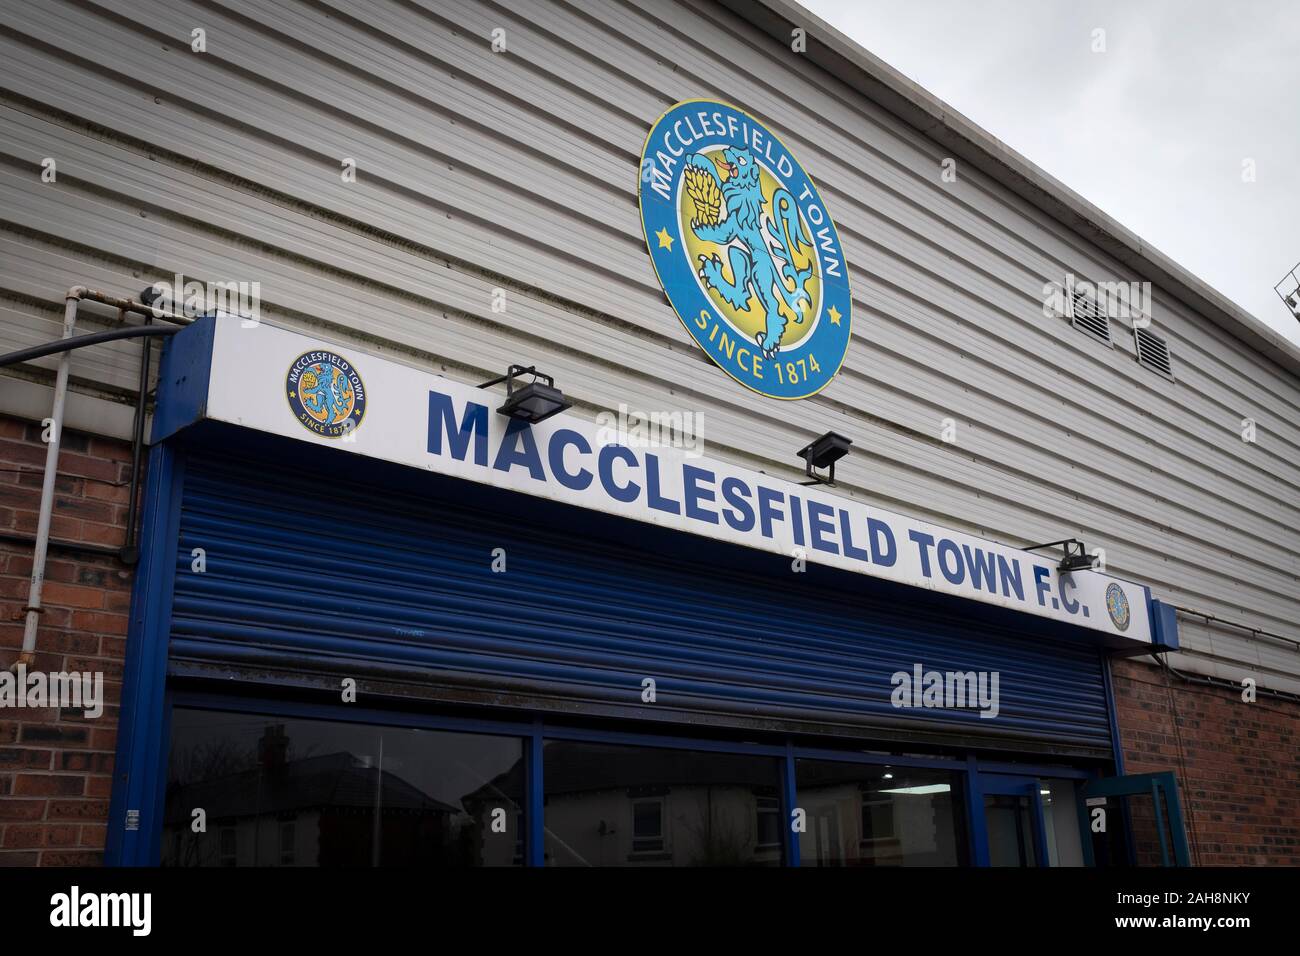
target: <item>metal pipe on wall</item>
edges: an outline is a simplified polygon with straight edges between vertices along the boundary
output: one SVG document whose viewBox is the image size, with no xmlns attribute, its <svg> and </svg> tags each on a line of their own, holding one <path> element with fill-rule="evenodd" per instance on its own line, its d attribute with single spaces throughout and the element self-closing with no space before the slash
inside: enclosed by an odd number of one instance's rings
<svg viewBox="0 0 1300 956">
<path fill-rule="evenodd" d="M 76 336 L 70 339 L 63 339 L 0 355 L 0 368 L 14 365 L 55 354 L 70 352 L 80 348 L 131 338 L 159 337 L 176 333 L 180 328 L 147 326 L 130 326 L 94 333 Z"/>
<path fill-rule="evenodd" d="M 60 356 L 56 377 L 54 395 L 38 519 L 22 646 L 17 663 L 29 667 L 34 661 L 37 629 L 42 611 L 41 601 L 53 508 L 54 492 L 71 355 L 71 351 L 63 351 Z M 65 298 L 65 313 L 62 339 L 70 339 L 74 334 L 81 289 L 73 287 Z"/>
<path fill-rule="evenodd" d="M 141 362 L 137 400 L 133 425 L 131 478 L 129 488 L 125 541 L 120 551 L 121 561 L 132 567 L 139 561 L 139 551 L 135 544 L 136 516 L 143 435 L 146 412 L 152 345 L 151 338 L 142 339 Z M 152 315 L 145 317 L 145 328 L 151 327 Z"/>
<path fill-rule="evenodd" d="M 47 450 L 34 547 L 33 563 L 27 603 L 23 639 L 19 656 L 12 669 L 34 664 L 37 631 L 43 608 L 41 603 L 53 510 L 71 356 L 74 345 L 61 351 L 55 382 L 53 404 L 49 423 L 50 433 Z M 74 336 L 79 304 L 85 298 L 118 308 L 123 313 L 138 313 L 184 325 L 191 321 L 185 317 L 172 315 L 142 302 L 108 295 L 82 286 L 72 286 L 66 293 L 62 343 L 66 345 Z"/>
</svg>

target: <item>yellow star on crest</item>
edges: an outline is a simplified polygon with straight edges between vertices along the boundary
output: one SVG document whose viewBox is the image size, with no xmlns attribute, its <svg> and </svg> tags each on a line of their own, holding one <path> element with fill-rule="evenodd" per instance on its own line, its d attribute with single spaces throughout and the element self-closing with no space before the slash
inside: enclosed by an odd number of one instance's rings
<svg viewBox="0 0 1300 956">
<path fill-rule="evenodd" d="M 658 248 L 666 248 L 671 251 L 673 239 L 668 233 L 665 226 L 655 234 L 658 239 Z"/>
<path fill-rule="evenodd" d="M 834 325 L 839 325 L 842 314 L 832 305 L 828 311 L 833 326 Z"/>
</svg>

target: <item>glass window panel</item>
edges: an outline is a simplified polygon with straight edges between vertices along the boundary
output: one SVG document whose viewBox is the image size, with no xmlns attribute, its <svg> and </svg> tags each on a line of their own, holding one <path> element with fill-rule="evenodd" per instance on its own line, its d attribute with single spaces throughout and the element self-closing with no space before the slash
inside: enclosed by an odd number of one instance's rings
<svg viewBox="0 0 1300 956">
<path fill-rule="evenodd" d="M 757 833 L 756 844 L 761 847 L 770 847 L 780 845 L 782 838 L 782 829 L 780 801 L 776 795 L 770 796 L 759 796 L 757 802 Z"/>
<path fill-rule="evenodd" d="M 1067 779 L 1044 779 L 1042 783 L 1042 800 L 1049 860 L 1051 866 L 1084 866 L 1084 860 L 1080 830 L 1077 788 L 1075 781 Z"/>
<path fill-rule="evenodd" d="M 1122 808 L 1123 798 L 1113 796 L 1109 797 L 1089 797 L 1084 800 L 1094 864 L 1099 867 L 1125 866 L 1130 863 L 1129 850 L 1125 841 L 1125 829 Z"/>
<path fill-rule="evenodd" d="M 984 795 L 984 801 L 990 865 L 996 867 L 1037 867 L 1036 843 L 1034 838 L 1033 809 L 1028 796 L 1005 795 Z"/>
<path fill-rule="evenodd" d="M 801 759 L 796 762 L 797 806 L 805 811 L 805 830 L 800 836 L 801 865 L 809 866 L 958 866 L 968 862 L 960 786 L 962 775 L 943 770 L 893 768 L 875 765 Z"/>
<path fill-rule="evenodd" d="M 1119 832 L 1127 829 L 1131 832 L 1133 864 L 1139 866 L 1167 866 L 1172 864 L 1174 858 L 1173 843 L 1167 799 L 1161 794 L 1159 807 L 1150 793 L 1140 793 L 1108 798 L 1110 829 Z M 1126 814 L 1128 819 L 1128 826 L 1123 825 Z"/>
<path fill-rule="evenodd" d="M 545 851 L 547 865 L 598 866 L 780 865 L 784 853 L 778 830 L 773 838 L 771 824 L 762 823 L 780 803 L 780 761 L 770 757 L 552 740 L 545 743 L 543 760 Z"/>
<path fill-rule="evenodd" d="M 162 865 L 193 866 L 459 866 L 520 864 L 525 745 L 517 738 L 178 708 L 173 714 L 162 845 Z M 204 832 L 195 832 L 196 810 L 203 810 Z"/>
<path fill-rule="evenodd" d="M 634 804 L 634 838 L 654 838 L 661 836 L 661 815 L 662 805 L 657 801 L 644 801 Z"/>
</svg>

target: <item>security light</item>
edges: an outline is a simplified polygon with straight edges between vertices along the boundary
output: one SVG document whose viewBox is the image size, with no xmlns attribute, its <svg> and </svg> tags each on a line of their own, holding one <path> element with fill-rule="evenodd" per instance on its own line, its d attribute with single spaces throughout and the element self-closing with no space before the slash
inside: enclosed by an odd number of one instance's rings
<svg viewBox="0 0 1300 956">
<path fill-rule="evenodd" d="M 507 396 L 505 402 L 496 410 L 502 414 L 536 424 L 570 407 L 572 403 L 567 401 L 561 391 L 554 387 L 553 377 L 537 372 L 534 366 L 511 365 L 505 375 L 481 384 L 478 388 L 485 388 L 505 382 L 507 386 Z M 533 375 L 532 381 L 516 389 L 514 385 L 515 377 L 521 375 Z"/>
<path fill-rule="evenodd" d="M 1092 569 L 1096 563 L 1096 557 L 1088 553 L 1085 544 L 1078 539 L 1073 538 L 1027 547 L 1022 550 L 1032 551 L 1061 546 L 1064 554 L 1057 570 L 1062 573 Z"/>
<path fill-rule="evenodd" d="M 806 461 L 806 474 L 811 480 L 804 484 L 813 484 L 822 483 L 834 486 L 835 462 L 842 458 L 847 454 L 852 443 L 850 439 L 833 432 L 827 432 L 796 453 Z M 817 474 L 813 469 L 829 469 L 825 476 Z"/>
</svg>

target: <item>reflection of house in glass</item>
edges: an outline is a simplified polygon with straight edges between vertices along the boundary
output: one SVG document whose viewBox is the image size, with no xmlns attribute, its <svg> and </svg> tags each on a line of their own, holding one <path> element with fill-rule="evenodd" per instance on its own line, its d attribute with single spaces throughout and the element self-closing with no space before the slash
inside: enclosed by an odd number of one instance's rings
<svg viewBox="0 0 1300 956">
<path fill-rule="evenodd" d="M 892 768 L 872 765 L 800 759 L 797 766 L 797 789 L 799 805 L 806 813 L 805 830 L 799 838 L 803 865 L 840 866 L 957 866 L 965 860 L 965 840 L 955 776 L 945 771 Z"/>
<path fill-rule="evenodd" d="M 436 800 L 395 774 L 381 769 L 371 759 L 344 752 L 288 760 L 289 740 L 281 726 L 268 727 L 260 742 L 256 766 L 208 778 L 169 785 L 162 841 L 162 865 L 196 866 L 245 865 L 361 866 L 422 864 L 455 865 L 479 850 L 470 822 L 459 808 Z M 194 808 L 206 813 L 206 833 L 192 831 Z"/>
<path fill-rule="evenodd" d="M 545 795 L 545 853 L 547 865 L 642 865 L 675 866 L 780 865 L 783 857 L 778 767 L 772 758 L 550 740 L 544 748 L 543 775 Z M 519 782 L 508 778 L 523 771 L 519 766 L 463 800 L 472 813 L 480 800 L 489 801 L 497 788 L 513 791 Z M 509 852 L 503 847 L 488 847 L 488 854 Z M 488 858 L 487 863 L 510 862 Z"/>
</svg>

